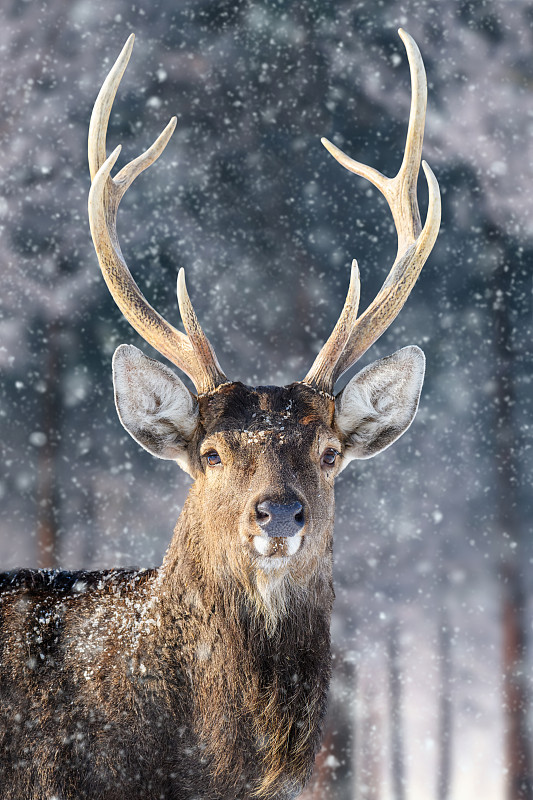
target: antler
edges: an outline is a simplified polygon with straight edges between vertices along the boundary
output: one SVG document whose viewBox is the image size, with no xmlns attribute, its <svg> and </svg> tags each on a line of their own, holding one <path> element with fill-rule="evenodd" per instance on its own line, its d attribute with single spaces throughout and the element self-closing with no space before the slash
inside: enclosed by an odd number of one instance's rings
<svg viewBox="0 0 533 800">
<path fill-rule="evenodd" d="M 384 332 L 395 318 L 405 303 L 418 276 L 434 245 L 440 226 L 441 207 L 438 183 L 432 171 L 424 160 L 422 164 L 428 185 L 429 202 L 425 225 L 422 230 L 416 191 L 423 141 L 427 94 L 426 75 L 419 49 L 410 35 L 400 28 L 399 34 L 406 48 L 411 74 L 412 92 L 410 116 L 404 157 L 398 174 L 393 178 L 387 178 L 377 170 L 353 160 L 325 138 L 321 140 L 324 146 L 346 169 L 367 179 L 382 192 L 391 210 L 398 236 L 398 252 L 392 268 L 376 298 L 356 321 L 353 300 L 353 272 L 347 299 L 337 325 L 315 360 L 303 382 L 325 391 L 332 391 L 336 380 L 360 358 L 363 354 Z"/>
<path fill-rule="evenodd" d="M 183 270 L 180 270 L 178 281 L 178 300 L 183 323 L 188 335 L 181 333 L 156 312 L 142 294 L 131 274 L 122 255 L 116 231 L 116 220 L 119 204 L 126 191 L 138 175 L 152 164 L 163 152 L 176 126 L 176 116 L 172 119 L 151 147 L 120 170 L 113 179 L 110 174 L 121 150 L 119 145 L 108 158 L 106 154 L 106 138 L 108 122 L 115 95 L 130 57 L 134 41 L 132 33 L 108 75 L 97 97 L 90 121 L 88 146 L 90 171 L 92 183 L 89 195 L 89 218 L 92 237 L 99 262 L 106 283 L 121 312 L 140 335 L 158 351 L 188 375 L 194 383 L 199 393 L 210 391 L 227 380 L 218 363 L 215 353 L 200 326 L 186 290 Z"/>
</svg>

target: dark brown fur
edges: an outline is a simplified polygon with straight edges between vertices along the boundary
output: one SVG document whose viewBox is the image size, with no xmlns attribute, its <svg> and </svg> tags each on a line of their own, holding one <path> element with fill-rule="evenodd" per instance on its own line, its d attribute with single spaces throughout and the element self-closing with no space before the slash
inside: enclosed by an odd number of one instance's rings
<svg viewBox="0 0 533 800">
<path fill-rule="evenodd" d="M 308 778 L 319 743 L 330 672 L 329 624 L 333 595 L 331 580 L 331 543 L 333 523 L 333 480 L 336 470 L 321 470 L 318 456 L 328 438 L 341 446 L 333 429 L 333 402 L 299 383 L 284 389 L 269 387 L 255 389 L 234 383 L 200 399 L 200 421 L 189 449 L 195 479 L 161 569 L 63 573 L 24 570 L 0 576 L 0 790 L 1 800 L 82 800 L 154 800 L 158 798 L 217 800 L 295 797 Z M 309 525 L 300 551 L 274 575 L 254 567 L 246 539 L 250 504 L 264 493 L 281 501 L 288 495 L 302 497 Z M 208 468 L 201 456 L 205 442 L 215 442 L 231 467 L 220 473 Z"/>
</svg>

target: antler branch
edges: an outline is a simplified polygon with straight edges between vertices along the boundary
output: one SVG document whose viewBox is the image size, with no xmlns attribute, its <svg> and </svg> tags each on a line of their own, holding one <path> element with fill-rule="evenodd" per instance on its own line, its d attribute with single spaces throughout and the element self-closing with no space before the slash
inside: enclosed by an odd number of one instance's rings
<svg viewBox="0 0 533 800">
<path fill-rule="evenodd" d="M 151 147 L 124 167 L 112 178 L 111 173 L 122 147 L 117 147 L 110 156 L 106 157 L 106 139 L 108 122 L 115 95 L 131 54 L 134 38 L 132 33 L 101 88 L 94 106 L 89 129 L 89 164 L 92 181 L 89 197 L 89 220 L 94 245 L 105 281 L 114 299 L 124 316 L 141 336 L 159 352 L 187 374 L 194 383 L 199 393 L 209 391 L 227 380 L 219 365 L 214 352 L 199 324 L 185 287 L 184 277 L 178 283 L 178 299 L 187 336 L 174 328 L 148 303 L 130 273 L 121 251 L 116 230 L 116 219 L 120 201 L 137 176 L 151 165 L 163 152 L 176 126 L 176 120 L 174 116 Z"/>
<path fill-rule="evenodd" d="M 416 191 L 423 141 L 427 95 L 426 75 L 419 49 L 413 39 L 401 28 L 399 34 L 406 48 L 411 74 L 412 91 L 410 115 L 404 156 L 398 175 L 388 178 L 375 169 L 352 159 L 326 139 L 321 139 L 324 146 L 346 169 L 367 179 L 382 192 L 391 210 L 398 237 L 398 251 L 393 267 L 375 299 L 347 333 L 344 346 L 340 349 L 337 326 L 320 352 L 306 377 L 305 382 L 330 392 L 337 379 L 358 360 L 389 326 L 404 305 L 417 278 L 434 245 L 440 226 L 441 209 L 439 188 L 435 176 L 426 162 L 422 163 L 428 186 L 429 201 L 426 222 L 422 230 Z M 340 320 L 348 313 L 345 305 Z M 351 303 L 349 290 L 347 304 Z"/>
</svg>

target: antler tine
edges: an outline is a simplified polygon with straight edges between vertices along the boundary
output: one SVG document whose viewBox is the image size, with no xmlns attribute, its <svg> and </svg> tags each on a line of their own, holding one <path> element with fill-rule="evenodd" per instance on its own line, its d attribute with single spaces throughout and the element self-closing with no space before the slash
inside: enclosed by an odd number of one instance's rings
<svg viewBox="0 0 533 800">
<path fill-rule="evenodd" d="M 399 34 L 406 48 L 411 74 L 412 91 L 410 115 L 405 150 L 401 166 L 395 178 L 388 178 L 375 169 L 352 159 L 326 139 L 321 139 L 324 146 L 346 169 L 367 179 L 381 191 L 390 207 L 398 236 L 398 252 L 390 273 L 375 299 L 364 313 L 353 325 L 340 355 L 332 334 L 320 352 L 304 381 L 330 392 L 337 379 L 358 360 L 389 326 L 403 306 L 420 272 L 432 249 L 439 231 L 441 211 L 439 187 L 434 174 L 426 163 L 422 163 L 428 186 L 429 201 L 426 221 L 422 231 L 416 191 L 423 141 L 427 95 L 427 84 L 423 62 L 416 42 L 401 28 Z M 324 381 L 325 375 L 329 376 L 329 384 Z"/>
<path fill-rule="evenodd" d="M 95 175 L 106 160 L 106 142 L 107 130 L 110 114 L 117 90 L 130 58 L 135 38 L 133 33 L 128 38 L 121 52 L 107 76 L 101 88 L 94 105 L 89 126 L 88 147 L 88 156 L 91 181 L 94 180 Z"/>
<path fill-rule="evenodd" d="M 214 351 L 207 337 L 201 327 L 188 294 L 185 281 L 185 272 L 182 267 L 178 272 L 177 289 L 178 303 L 182 320 L 197 359 L 204 367 L 210 381 L 210 388 L 203 391 L 208 391 L 228 381 L 226 377 L 220 368 Z"/>
<path fill-rule="evenodd" d="M 122 255 L 116 231 L 116 221 L 119 204 L 125 192 L 140 173 L 146 169 L 161 155 L 176 126 L 176 117 L 172 118 L 164 130 L 150 148 L 128 164 L 112 179 L 111 172 L 121 150 L 119 145 L 107 159 L 106 152 L 106 138 L 108 122 L 114 98 L 131 54 L 134 38 L 132 33 L 102 86 L 94 106 L 89 129 L 89 163 L 92 181 L 89 197 L 89 218 L 92 237 L 99 262 L 106 283 L 121 312 L 140 335 L 159 352 L 187 374 L 194 383 L 199 393 L 210 391 L 227 380 L 218 363 L 213 350 L 192 312 L 197 325 L 186 327 L 189 335 L 185 335 L 171 325 L 148 303 L 133 278 Z"/>
<path fill-rule="evenodd" d="M 336 365 L 342 354 L 356 321 L 360 297 L 360 276 L 357 262 L 354 258 L 352 262 L 350 284 L 343 309 L 331 335 L 314 362 L 312 370 L 302 382 L 328 389 L 333 387 L 333 375 Z"/>
</svg>

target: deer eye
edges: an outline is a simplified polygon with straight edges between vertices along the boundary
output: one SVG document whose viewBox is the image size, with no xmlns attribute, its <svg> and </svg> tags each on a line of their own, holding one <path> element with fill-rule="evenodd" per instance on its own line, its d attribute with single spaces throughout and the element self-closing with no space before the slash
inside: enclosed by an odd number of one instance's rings
<svg viewBox="0 0 533 800">
<path fill-rule="evenodd" d="M 335 465 L 336 459 L 339 454 L 335 449 L 331 448 L 327 448 L 324 452 L 321 458 L 321 465 L 325 467 L 331 467 Z"/>
<path fill-rule="evenodd" d="M 207 459 L 207 463 L 211 468 L 216 466 L 221 465 L 222 461 L 218 453 L 214 450 L 209 450 L 205 455 L 206 461 Z"/>
</svg>

